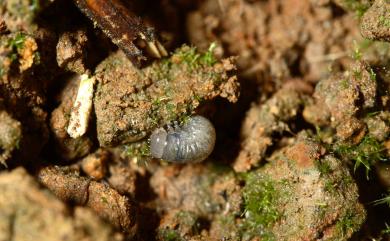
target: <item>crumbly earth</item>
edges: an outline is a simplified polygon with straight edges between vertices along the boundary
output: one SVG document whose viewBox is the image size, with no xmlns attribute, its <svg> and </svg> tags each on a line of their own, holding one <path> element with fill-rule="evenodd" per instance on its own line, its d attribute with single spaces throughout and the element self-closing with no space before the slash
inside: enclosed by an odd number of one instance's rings
<svg viewBox="0 0 390 241">
<path fill-rule="evenodd" d="M 242 140 L 242 147 L 233 165 L 234 170 L 238 172 L 245 172 L 249 170 L 253 167 L 259 165 L 260 161 L 265 158 L 267 149 L 273 144 L 273 135 L 276 133 L 282 133 L 290 130 L 287 122 L 296 118 L 299 112 L 302 107 L 304 96 L 296 90 L 286 88 L 278 91 L 268 100 L 266 102 L 253 105 L 249 111 L 248 111 L 241 130 Z"/>
<path fill-rule="evenodd" d="M 122 235 L 114 230 L 106 223 L 101 220 L 96 214 L 85 208 L 77 207 L 72 211 L 63 203 L 46 190 L 42 189 L 36 181 L 23 168 L 19 168 L 7 173 L 3 172 L 0 176 L 0 189 L 2 194 L 0 198 L 0 240 L 10 240 L 21 241 L 36 240 L 49 241 L 56 240 L 60 241 L 71 240 L 81 240 L 90 241 L 95 240 L 99 241 L 118 240 L 116 241 L 124 240 Z"/>
<path fill-rule="evenodd" d="M 123 5 L 122 13 L 110 15 L 110 31 L 104 25 L 91 22 L 72 0 L 0 0 L 0 162 L 7 165 L 0 165 L 0 240 L 26 240 L 30 237 L 43 240 L 315 240 L 387 240 L 390 230 L 386 221 L 390 213 L 390 199 L 386 191 L 390 186 L 389 164 L 390 154 L 390 47 L 387 23 L 388 1 L 382 0 L 187 0 L 177 1 L 135 0 Z M 174 165 L 150 157 L 149 135 L 155 128 L 164 127 L 176 121 L 180 124 L 193 114 L 200 114 L 210 119 L 217 132 L 216 149 L 203 163 Z M 82 73 L 97 79 L 93 91 L 93 112 L 89 117 L 87 133 L 78 138 L 71 138 L 66 131 Z M 168 57 L 154 59 L 145 51 L 143 66 L 134 66 L 123 51 L 133 46 L 114 45 L 122 38 L 121 29 L 138 30 L 142 21 L 147 39 L 134 35 L 134 45 L 143 50 L 159 46 L 149 44 L 157 39 L 168 51 Z M 106 3 L 116 11 L 124 0 L 111 0 Z M 101 1 L 88 0 L 83 12 L 92 12 L 88 8 Z M 117 17 L 124 14 L 131 20 L 125 23 Z M 105 36 L 115 28 L 117 35 Z M 93 20 L 103 21 L 103 15 Z"/>
<path fill-rule="evenodd" d="M 134 203 L 128 197 L 120 195 L 118 192 L 106 185 L 80 176 L 79 173 L 68 168 L 63 168 L 56 166 L 51 166 L 40 169 L 38 173 L 38 181 L 45 186 L 55 194 L 61 200 L 79 205 L 85 205 L 95 211 L 98 215 L 126 233 L 131 236 L 135 235 L 137 210 Z"/>
<path fill-rule="evenodd" d="M 165 240 L 170 236 L 175 236 L 179 240 L 183 239 L 202 240 L 212 238 L 239 240 L 252 240 L 257 237 L 266 240 L 330 240 L 348 240 L 354 232 L 358 230 L 364 221 L 366 214 L 362 205 L 358 200 L 358 189 L 346 166 L 339 160 L 331 154 L 327 153 L 325 148 L 308 137 L 304 132 L 294 140 L 294 144 L 280 150 L 273 155 L 270 162 L 263 167 L 247 173 L 242 180 L 246 183 L 243 188 L 239 176 L 235 176 L 228 168 L 219 170 L 220 175 L 215 175 L 215 166 L 193 166 L 160 168 L 151 180 L 151 186 L 158 196 L 157 205 L 163 215 L 158 232 L 159 240 Z M 210 223 L 209 231 L 204 227 L 204 223 Z"/>
<path fill-rule="evenodd" d="M 361 22 L 361 31 L 363 36 L 369 39 L 386 41 L 390 43 L 390 2 L 386 0 L 377 0 L 367 11 L 364 15 Z"/>
<path fill-rule="evenodd" d="M 272 234 L 273 232 L 277 240 L 316 240 L 320 238 L 323 240 L 348 240 L 355 231 L 359 230 L 365 219 L 366 214 L 362 204 L 359 203 L 358 196 L 358 190 L 346 166 L 331 154 L 326 153 L 324 148 L 303 135 L 298 137 L 298 140 L 292 145 L 273 156 L 271 163 L 263 169 L 259 170 L 260 175 L 267 175 L 273 180 L 281 182 L 281 191 L 288 194 L 279 201 L 282 208 L 281 217 L 272 228 Z"/>
<path fill-rule="evenodd" d="M 11 158 L 13 151 L 18 149 L 22 136 L 22 130 L 20 122 L 14 119 L 5 111 L 0 111 L 0 147 L 2 150 L 0 157 L 0 163 L 6 166 L 7 164 L 7 160 Z"/>
<path fill-rule="evenodd" d="M 305 120 L 315 125 L 320 126 L 329 125 L 336 129 L 336 136 L 342 140 L 350 139 L 354 143 L 359 142 L 364 135 L 365 131 L 365 126 L 362 120 L 358 120 L 366 114 L 367 110 L 372 109 L 376 106 L 377 88 L 376 76 L 372 69 L 364 63 L 357 63 L 350 71 L 334 75 L 327 79 L 322 80 L 316 87 L 314 95 L 315 103 L 306 107 L 303 114 Z"/>
<path fill-rule="evenodd" d="M 195 240 L 200 240 L 204 239 L 222 237 L 221 233 L 213 235 L 207 234 L 207 229 L 205 225 L 219 219 L 218 217 L 225 215 L 240 215 L 241 211 L 242 201 L 240 181 L 229 168 L 212 165 L 188 165 L 184 166 L 168 166 L 164 168 L 159 168 L 155 174 L 151 177 L 150 182 L 151 187 L 158 197 L 154 202 L 162 216 L 158 230 L 159 240 L 166 240 L 168 236 L 173 235 L 186 239 L 191 237 Z"/>
<path fill-rule="evenodd" d="M 0 3 L 0 14 L 5 22 L 8 28 L 13 31 L 18 31 L 22 30 L 27 31 L 32 31 L 37 29 L 37 26 L 35 22 L 40 14 L 48 4 L 54 0 L 2 0 Z"/>
<path fill-rule="evenodd" d="M 224 48 L 220 51 L 225 55 L 238 55 L 238 67 L 244 76 L 256 77 L 264 91 L 270 90 L 269 85 L 280 87 L 286 79 L 302 74 L 305 79 L 316 82 L 321 78 L 327 75 L 330 67 L 335 70 L 342 68 L 348 61 L 349 54 L 347 49 L 351 47 L 354 40 L 359 42 L 360 37 L 356 27 L 356 20 L 327 1 L 294 0 L 266 1 L 250 1 L 230 0 L 216 1 L 210 0 L 204 2 L 199 9 L 188 16 L 187 27 L 191 42 L 204 49 L 210 41 L 218 41 Z"/>
<path fill-rule="evenodd" d="M 37 40 L 31 36 L 23 32 L 19 32 L 0 36 L 0 97 L 2 100 L 2 104 L 7 112 L 12 113 L 12 117 L 20 122 L 22 127 L 22 137 L 20 143 L 20 149 L 18 153 L 24 160 L 34 160 L 48 139 L 49 134 L 46 122 L 47 112 L 43 109 L 46 102 L 45 90 L 50 80 L 50 74 L 46 77 L 37 74 L 43 71 L 41 68 L 45 57 L 39 58 L 40 54 Z"/>
<path fill-rule="evenodd" d="M 57 51 L 57 62 L 60 67 L 70 71 L 75 72 L 79 74 L 83 74 L 87 72 L 87 67 L 85 66 L 86 58 L 86 54 L 85 52 L 87 48 L 88 39 L 87 34 L 85 30 L 84 31 L 80 29 L 76 31 L 63 33 L 60 37 L 58 43 L 56 47 Z"/>
<path fill-rule="evenodd" d="M 235 77 L 229 74 L 235 67 L 232 59 L 225 59 L 217 62 L 212 55 L 211 51 L 204 54 L 198 54 L 195 49 L 184 46 L 176 51 L 169 59 L 165 59 L 142 70 L 135 68 L 122 52 L 114 53 L 98 66 L 95 75 L 98 82 L 94 102 L 98 139 L 101 146 L 113 146 L 137 141 L 145 137 L 155 129 L 176 120 L 183 120 L 187 116 L 191 115 L 201 102 L 220 96 L 232 102 L 237 101 L 238 93 L 238 84 Z"/>
<path fill-rule="evenodd" d="M 95 152 L 87 156 L 81 160 L 81 168 L 85 174 L 95 180 L 100 180 L 104 178 L 106 176 L 107 172 L 107 161 L 109 160 L 110 156 L 110 152 L 104 149 L 100 149 Z"/>
</svg>

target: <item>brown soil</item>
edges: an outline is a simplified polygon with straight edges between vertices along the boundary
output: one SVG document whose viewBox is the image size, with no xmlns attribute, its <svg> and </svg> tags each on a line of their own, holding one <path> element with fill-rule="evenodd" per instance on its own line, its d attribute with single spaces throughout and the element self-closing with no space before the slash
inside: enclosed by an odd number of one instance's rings
<svg viewBox="0 0 390 241">
<path fill-rule="evenodd" d="M 389 214 L 390 160 L 390 3 L 386 0 L 210 0 L 184 1 L 162 0 L 133 1 L 114 0 L 9 0 L 0 2 L 0 193 L 0 240 L 286 240 L 388 240 L 390 231 L 387 220 Z M 198 148 L 193 131 L 181 137 L 176 131 L 195 114 L 205 116 L 214 124 L 217 135 L 216 148 L 207 159 L 199 163 L 176 164 L 151 158 L 150 135 L 156 128 L 165 128 L 171 136 L 177 138 L 180 147 L 193 140 L 187 148 Z M 84 103 L 73 105 L 82 86 L 81 75 L 96 80 L 93 89 L 83 90 L 92 95 L 92 113 L 86 116 L 87 130 L 80 137 L 72 138 L 68 130 L 72 115 L 82 116 Z"/>
</svg>

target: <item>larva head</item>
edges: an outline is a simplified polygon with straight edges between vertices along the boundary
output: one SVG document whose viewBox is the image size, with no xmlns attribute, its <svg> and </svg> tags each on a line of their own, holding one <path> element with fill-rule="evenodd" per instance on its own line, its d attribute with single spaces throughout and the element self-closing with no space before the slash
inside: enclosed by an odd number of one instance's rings
<svg viewBox="0 0 390 241">
<path fill-rule="evenodd" d="M 166 144 L 167 132 L 162 128 L 157 128 L 151 135 L 150 140 L 150 144 L 151 156 L 153 156 L 155 158 L 162 158 Z"/>
</svg>

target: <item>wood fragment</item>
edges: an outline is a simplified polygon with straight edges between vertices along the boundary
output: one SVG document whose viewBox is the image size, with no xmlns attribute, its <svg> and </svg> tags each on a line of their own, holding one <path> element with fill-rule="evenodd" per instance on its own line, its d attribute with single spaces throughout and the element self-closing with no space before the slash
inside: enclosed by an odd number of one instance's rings
<svg viewBox="0 0 390 241">
<path fill-rule="evenodd" d="M 134 44 L 135 40 L 145 41 L 145 47 L 148 53 L 153 57 L 160 58 L 167 55 L 166 51 L 159 41 L 156 39 L 154 29 L 145 26 L 142 22 L 141 18 L 137 16 L 131 11 L 119 0 L 74 0 L 76 4 L 82 12 L 92 20 L 94 24 L 100 28 L 110 37 L 113 42 L 121 48 L 135 65 L 139 67 L 142 61 L 146 59 L 141 49 Z"/>
</svg>

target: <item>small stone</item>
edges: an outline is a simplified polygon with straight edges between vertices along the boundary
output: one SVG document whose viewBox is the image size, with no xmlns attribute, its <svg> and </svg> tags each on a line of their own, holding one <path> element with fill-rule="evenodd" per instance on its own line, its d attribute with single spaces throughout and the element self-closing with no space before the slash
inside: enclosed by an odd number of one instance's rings
<svg viewBox="0 0 390 241">
<path fill-rule="evenodd" d="M 100 180 L 103 179 L 106 174 L 107 170 L 106 164 L 109 158 L 110 154 L 107 150 L 101 149 L 100 149 L 94 153 L 91 154 L 84 158 L 83 159 L 81 163 L 81 167 L 82 169 L 87 175 L 96 180 Z"/>
</svg>

